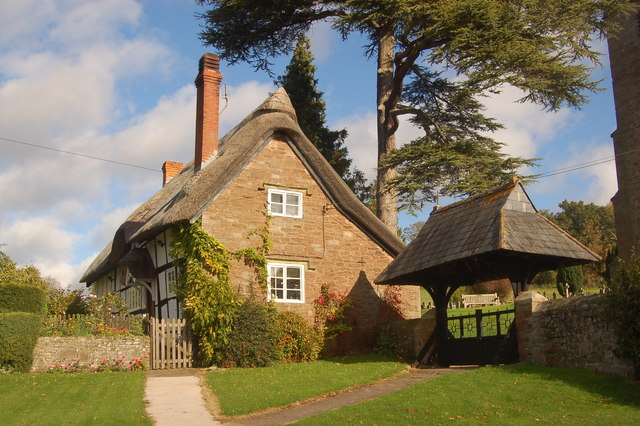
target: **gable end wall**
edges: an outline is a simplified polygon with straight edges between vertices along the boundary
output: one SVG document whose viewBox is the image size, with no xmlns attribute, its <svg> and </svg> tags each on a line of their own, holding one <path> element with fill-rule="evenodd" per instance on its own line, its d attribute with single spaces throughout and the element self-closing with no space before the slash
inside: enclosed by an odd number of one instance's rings
<svg viewBox="0 0 640 426">
<path fill-rule="evenodd" d="M 313 321 L 313 302 L 319 295 L 321 285 L 326 284 L 334 291 L 346 293 L 356 302 L 356 321 L 362 338 L 368 343 L 374 338 L 380 316 L 379 297 L 385 287 L 372 284 L 373 280 L 390 262 L 393 258 L 336 209 L 287 142 L 278 137 L 270 141 L 264 148 L 203 214 L 203 228 L 232 251 L 248 247 L 255 247 L 260 243 L 256 237 L 247 238 L 249 233 L 264 226 L 268 188 L 287 189 L 303 193 L 303 218 L 295 218 L 272 216 L 271 221 L 271 237 L 273 245 L 268 257 L 271 262 L 302 264 L 304 268 L 305 282 L 305 303 L 276 303 L 278 309 L 296 312 L 305 318 L 310 325 Z M 235 262 L 232 268 L 232 281 L 242 296 L 249 297 L 253 293 L 264 300 L 264 294 L 252 287 L 253 272 L 240 262 Z M 419 288 L 405 286 L 402 290 L 405 317 L 414 318 L 419 316 Z"/>
</svg>

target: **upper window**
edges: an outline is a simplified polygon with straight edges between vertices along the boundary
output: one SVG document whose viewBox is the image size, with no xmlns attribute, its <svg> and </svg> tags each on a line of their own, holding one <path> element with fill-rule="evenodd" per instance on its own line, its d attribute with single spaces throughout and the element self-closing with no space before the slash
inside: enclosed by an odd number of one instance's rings
<svg viewBox="0 0 640 426">
<path fill-rule="evenodd" d="M 268 189 L 269 205 L 269 211 L 272 215 L 289 217 L 302 218 L 302 194 L 303 193 L 276 189 Z"/>
<path fill-rule="evenodd" d="M 304 303 L 304 272 L 303 265 L 268 263 L 269 279 L 269 290 L 268 288 L 269 299 L 278 302 L 283 302 Z"/>
</svg>

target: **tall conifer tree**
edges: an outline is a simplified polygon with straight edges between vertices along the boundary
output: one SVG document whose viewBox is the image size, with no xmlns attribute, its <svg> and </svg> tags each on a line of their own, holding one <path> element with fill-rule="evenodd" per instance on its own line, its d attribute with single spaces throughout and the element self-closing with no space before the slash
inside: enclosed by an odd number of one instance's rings
<svg viewBox="0 0 640 426">
<path fill-rule="evenodd" d="M 347 133 L 347 129 L 337 130 L 330 130 L 326 124 L 326 106 L 322 97 L 323 93 L 318 88 L 318 81 L 315 77 L 316 67 L 313 63 L 314 58 L 311 49 L 310 40 L 305 36 L 301 36 L 297 43 L 291 60 L 286 69 L 285 74 L 277 78 L 276 83 L 282 86 L 287 92 L 296 111 L 298 122 L 303 132 L 312 142 L 334 169 L 361 200 L 365 201 L 363 194 L 366 190 L 366 182 L 361 171 L 351 167 L 352 161 L 348 155 L 348 150 L 344 143 Z"/>
</svg>

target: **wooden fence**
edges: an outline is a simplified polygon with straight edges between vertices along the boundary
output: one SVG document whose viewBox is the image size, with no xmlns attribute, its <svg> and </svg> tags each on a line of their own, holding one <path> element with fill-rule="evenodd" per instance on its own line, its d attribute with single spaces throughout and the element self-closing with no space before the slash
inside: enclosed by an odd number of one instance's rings
<svg viewBox="0 0 640 426">
<path fill-rule="evenodd" d="M 190 329 L 185 319 L 165 319 L 159 320 L 155 318 L 151 318 L 150 326 L 151 346 L 151 369 L 160 369 L 186 368 L 193 366 L 193 350 Z"/>
</svg>

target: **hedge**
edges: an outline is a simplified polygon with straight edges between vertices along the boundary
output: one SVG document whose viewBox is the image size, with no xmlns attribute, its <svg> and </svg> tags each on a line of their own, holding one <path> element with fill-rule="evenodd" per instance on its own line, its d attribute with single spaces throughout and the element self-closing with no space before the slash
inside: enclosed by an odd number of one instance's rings
<svg viewBox="0 0 640 426">
<path fill-rule="evenodd" d="M 11 313 L 0 313 L 0 369 L 18 372 L 29 372 L 33 361 L 33 351 L 37 342 L 38 337 L 41 324 L 41 316 L 36 314 L 20 312 L 15 312 Z"/>
<path fill-rule="evenodd" d="M 47 309 L 47 303 L 46 294 L 40 289 L 35 287 L 16 284 L 2 284 L 0 287 L 0 313 L 15 312 L 24 312 L 38 314 L 45 314 Z"/>
</svg>

